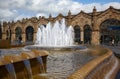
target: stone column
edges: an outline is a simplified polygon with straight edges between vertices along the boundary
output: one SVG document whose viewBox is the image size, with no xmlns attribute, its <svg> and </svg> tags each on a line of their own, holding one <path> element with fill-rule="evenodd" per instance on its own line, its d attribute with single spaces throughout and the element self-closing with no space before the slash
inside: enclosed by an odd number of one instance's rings
<svg viewBox="0 0 120 79">
<path fill-rule="evenodd" d="M 2 39 L 6 39 L 7 35 L 6 37 L 6 33 L 2 33 Z"/>
<path fill-rule="evenodd" d="M 11 38 L 11 42 L 15 41 L 16 40 L 17 40 L 15 36 L 15 33 L 12 33 Z"/>
<path fill-rule="evenodd" d="M 81 34 L 81 41 L 83 45 L 84 42 L 84 33 L 82 29 Z"/>
<path fill-rule="evenodd" d="M 100 40 L 99 25 L 97 23 L 97 18 L 96 14 L 97 16 L 96 8 L 94 6 L 93 12 L 92 23 L 93 29 L 92 34 L 92 38 L 91 43 L 94 45 L 99 45 L 100 43 L 99 39 Z"/>
<path fill-rule="evenodd" d="M 100 43 L 99 39 L 100 41 L 99 37 L 100 39 L 100 35 L 99 31 L 93 31 L 92 34 L 92 39 L 91 43 L 94 45 L 99 45 Z"/>
<path fill-rule="evenodd" d="M 36 40 L 36 33 L 34 33 L 33 38 L 33 42 L 37 41 Z"/>
<path fill-rule="evenodd" d="M 24 33 L 22 33 L 22 41 L 25 42 L 26 42 L 26 34 Z"/>
</svg>

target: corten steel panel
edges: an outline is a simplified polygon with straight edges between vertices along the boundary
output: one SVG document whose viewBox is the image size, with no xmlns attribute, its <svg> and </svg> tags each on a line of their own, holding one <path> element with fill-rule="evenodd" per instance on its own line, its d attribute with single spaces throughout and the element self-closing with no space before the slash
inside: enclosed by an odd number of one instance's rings
<svg viewBox="0 0 120 79">
<path fill-rule="evenodd" d="M 0 66 L 0 79 L 9 79 L 10 76 L 8 72 L 5 67 L 6 66 Z"/>
</svg>

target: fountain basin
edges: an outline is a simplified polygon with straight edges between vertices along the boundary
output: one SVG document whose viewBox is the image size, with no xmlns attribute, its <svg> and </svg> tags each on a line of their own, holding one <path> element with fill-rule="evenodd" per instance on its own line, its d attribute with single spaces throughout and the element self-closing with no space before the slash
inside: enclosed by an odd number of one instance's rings
<svg viewBox="0 0 120 79">
<path fill-rule="evenodd" d="M 47 63 L 46 61 L 47 65 L 46 67 L 47 71 L 47 77 L 50 76 L 54 79 L 54 78 L 56 79 L 60 78 L 58 79 L 63 79 L 68 77 L 68 76 L 79 68 L 86 63 L 94 58 L 94 57 L 87 54 L 88 53 L 87 51 L 87 47 L 85 46 L 76 45 L 68 46 L 48 46 L 32 45 L 28 45 L 30 46 L 26 46 L 22 49 L 30 51 L 39 50 L 45 50 L 49 51 L 49 54 L 47 58 Z M 40 74 L 40 76 L 38 75 L 37 75 L 33 77 L 38 78 L 42 76 Z"/>
<path fill-rule="evenodd" d="M 0 57 L 0 79 L 32 79 L 32 76 L 38 74 L 43 73 L 43 69 L 45 74 L 46 70 L 46 58 L 48 55 L 49 54 L 45 51 L 40 51 L 34 50 L 32 51 L 26 52 L 22 52 L 19 54 L 15 54 L 7 55 Z M 39 62 L 38 59 L 39 57 L 42 62 Z"/>
<path fill-rule="evenodd" d="M 68 46 L 47 46 L 33 45 L 28 45 L 30 46 L 25 46 L 24 49 L 27 50 L 31 50 L 35 49 L 40 50 L 83 50 L 88 48 L 85 46 L 76 45 Z"/>
</svg>

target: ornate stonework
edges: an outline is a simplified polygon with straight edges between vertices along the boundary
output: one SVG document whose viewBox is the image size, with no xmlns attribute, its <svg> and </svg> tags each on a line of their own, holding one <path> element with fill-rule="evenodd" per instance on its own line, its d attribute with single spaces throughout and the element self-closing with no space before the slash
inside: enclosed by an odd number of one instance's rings
<svg viewBox="0 0 120 79">
<path fill-rule="evenodd" d="M 85 41 L 83 41 L 87 38 L 84 37 L 86 33 L 84 33 L 85 29 L 83 28 L 87 25 L 88 25 L 92 31 L 91 30 L 91 34 L 89 42 L 93 44 L 100 44 L 100 40 L 101 32 L 100 34 L 101 30 L 100 32 L 102 26 L 104 26 L 103 22 L 110 19 L 114 19 L 119 22 L 120 22 L 120 9 L 116 9 L 111 6 L 107 9 L 108 10 L 97 12 L 97 11 L 95 7 L 94 8 L 92 13 L 86 13 L 83 11 L 82 11 L 79 13 L 75 15 L 72 15 L 70 11 L 69 11 L 67 16 L 65 16 L 61 14 L 60 14 L 56 17 L 52 17 L 50 13 L 49 19 L 42 16 L 41 18 L 41 16 L 38 18 L 34 17 L 30 18 L 24 18 L 21 20 L 16 21 L 18 22 L 11 21 L 13 22 L 3 22 L 2 35 L 2 39 L 11 39 L 11 41 L 15 41 L 17 40 L 16 33 L 16 28 L 19 27 L 22 29 L 22 33 L 21 34 L 23 42 L 30 41 L 33 41 L 34 42 L 36 38 L 36 35 L 35 35 L 37 31 L 37 28 L 41 25 L 45 25 L 49 22 L 51 22 L 53 25 L 56 20 L 61 20 L 62 18 L 66 18 L 65 19 L 67 23 L 67 25 L 72 25 L 73 27 L 78 26 L 79 26 L 80 30 L 80 40 L 81 42 L 79 43 L 85 43 Z M 34 28 L 30 31 L 33 31 L 33 39 L 31 40 L 31 38 L 28 38 L 29 34 L 28 36 L 26 35 L 28 25 L 30 28 Z M 9 29 L 11 33 L 10 34 L 11 38 L 8 38 L 9 34 Z M 118 23 L 117 26 L 120 26 L 120 23 Z"/>
</svg>

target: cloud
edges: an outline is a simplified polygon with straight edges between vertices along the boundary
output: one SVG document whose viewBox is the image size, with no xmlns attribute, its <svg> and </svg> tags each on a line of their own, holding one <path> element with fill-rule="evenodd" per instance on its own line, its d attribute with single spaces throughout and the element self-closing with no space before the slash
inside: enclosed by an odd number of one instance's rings
<svg viewBox="0 0 120 79">
<path fill-rule="evenodd" d="M 30 18 L 32 16 L 28 15 L 25 15 L 23 14 L 18 16 L 13 20 L 17 21 L 18 20 L 22 20 L 24 18 Z"/>
<path fill-rule="evenodd" d="M 0 8 L 4 8 L 3 9 L 7 8 L 11 9 L 14 8 L 12 9 L 17 8 L 21 8 L 25 6 L 26 4 L 26 0 L 0 0 Z"/>
<path fill-rule="evenodd" d="M 2 21 L 8 19 L 6 20 L 11 20 L 15 18 L 17 15 L 18 17 L 17 11 L 16 10 L 4 9 L 0 9 L 0 20 Z"/>
<path fill-rule="evenodd" d="M 109 6 L 112 6 L 117 9 L 120 9 L 120 2 L 111 2 L 103 5 L 103 11 L 105 7 L 106 10 Z M 101 8 L 102 8 L 102 7 L 101 6 Z"/>
<path fill-rule="evenodd" d="M 48 17 L 50 13 L 51 14 L 53 15 L 51 16 L 56 16 L 60 13 L 64 14 L 62 15 L 67 15 L 68 11 L 71 10 L 72 14 L 76 14 L 80 12 L 82 10 L 86 12 L 92 12 L 94 6 L 96 6 L 97 10 L 97 11 L 101 11 L 106 9 L 110 6 L 113 6 L 115 8 L 120 9 L 120 2 L 110 2 L 105 4 L 97 3 L 93 3 L 85 4 L 72 0 L 43 0 L 45 1 L 41 0 L 0 0 L 0 20 L 4 20 L 8 21 L 12 20 L 16 20 L 28 17 L 37 16 L 35 17 L 43 16 Z"/>
<path fill-rule="evenodd" d="M 38 13 L 37 12 L 36 17 L 43 16 L 47 18 L 48 18 L 48 15 L 44 13 Z"/>
</svg>

